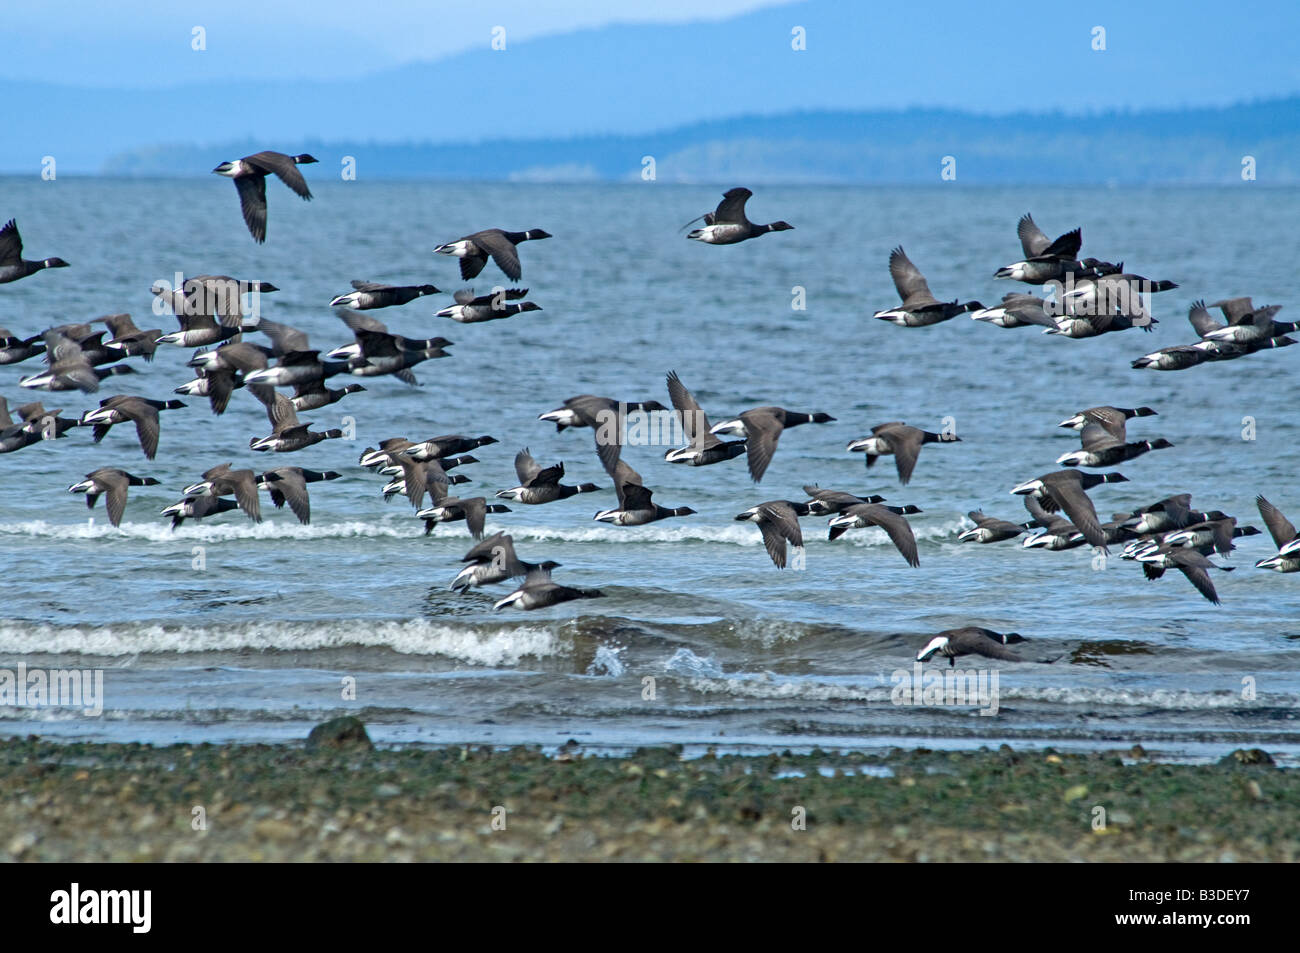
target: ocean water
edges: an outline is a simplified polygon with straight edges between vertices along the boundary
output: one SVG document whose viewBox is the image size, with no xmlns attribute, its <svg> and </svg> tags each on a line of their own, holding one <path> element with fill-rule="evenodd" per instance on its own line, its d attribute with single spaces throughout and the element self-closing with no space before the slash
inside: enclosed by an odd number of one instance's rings
<svg viewBox="0 0 1300 953">
<path fill-rule="evenodd" d="M 1055 457 L 1079 445 L 1057 422 L 1090 405 L 1153 406 L 1160 415 L 1130 422 L 1130 439 L 1164 436 L 1176 445 L 1120 466 L 1130 481 L 1091 491 L 1103 517 L 1181 491 L 1263 529 L 1253 501 L 1258 492 L 1300 521 L 1299 347 L 1174 373 L 1133 371 L 1129 361 L 1156 348 L 1196 340 L 1185 317 L 1191 301 L 1240 295 L 1296 308 L 1290 238 L 1300 193 L 1254 185 L 1218 190 L 763 188 L 749 203 L 755 221 L 789 220 L 796 230 L 721 249 L 686 241 L 680 224 L 716 204 L 715 187 L 329 182 L 322 165 L 306 170 L 317 198 L 308 204 L 271 182 L 268 244 L 255 246 L 243 226 L 233 186 L 223 180 L 0 179 L 0 218 L 17 217 L 29 257 L 62 256 L 73 266 L 0 287 L 0 323 L 18 333 L 128 310 L 142 328 L 176 326 L 152 311 L 151 283 L 183 271 L 269 280 L 282 290 L 261 299 L 264 316 L 302 328 L 322 351 L 351 339 L 326 303 L 354 278 L 461 288 L 454 259 L 431 254 L 435 245 L 483 227 L 546 228 L 555 238 L 522 246 L 523 282 L 544 311 L 469 327 L 432 316 L 449 295 L 372 313 L 407 337 L 448 336 L 455 356 L 416 367 L 421 387 L 371 377 L 364 392 L 305 416 L 319 430 L 353 417 L 356 435 L 289 454 L 254 454 L 247 442 L 270 431 L 262 406 L 241 390 L 220 418 L 200 398 L 164 415 L 158 460 L 145 461 L 129 425 L 94 445 L 86 429 L 0 457 L 0 667 L 103 668 L 105 710 L 98 718 L 60 707 L 0 706 L 0 732 L 103 740 L 256 742 L 302 738 L 313 723 L 347 711 L 363 717 L 377 743 L 560 745 L 571 738 L 596 751 L 677 742 L 690 751 L 995 745 L 1122 748 L 1138 742 L 1170 759 L 1215 759 L 1235 747 L 1263 746 L 1293 765 L 1300 759 L 1300 579 L 1252 568 L 1274 549 L 1267 534 L 1243 539 L 1215 580 L 1224 604 L 1210 605 L 1176 571 L 1153 583 L 1117 553 L 1100 569 L 1087 548 L 1058 553 L 955 542 L 972 508 L 1020 522 L 1026 515 L 1011 486 L 1056 468 Z M 507 585 L 457 595 L 446 589 L 471 541 L 462 523 L 426 535 L 404 499 L 382 500 L 382 478 L 356 465 L 361 450 L 386 437 L 491 433 L 460 496 L 514 486 L 513 453 L 526 445 L 543 464 L 564 460 L 569 481 L 609 486 L 587 429 L 559 433 L 536 416 L 580 392 L 667 403 L 664 373 L 675 368 L 714 421 L 762 403 L 833 414 L 835 423 L 788 430 L 761 485 L 750 482 L 742 459 L 701 469 L 666 464 L 662 445 L 624 449 L 659 502 L 700 512 L 637 529 L 596 524 L 591 514 L 615 504 L 612 490 L 490 517 L 489 529 L 510 531 L 523 559 L 560 561 L 557 581 L 602 589 L 606 596 L 530 613 L 491 610 Z M 1077 341 L 957 319 L 928 329 L 901 329 L 869 317 L 897 300 L 886 268 L 890 247 L 902 243 L 939 298 L 993 302 L 1022 286 L 992 279 L 996 267 L 1020 257 L 1015 220 L 1028 210 L 1051 236 L 1082 225 L 1085 252 L 1180 286 L 1152 301 L 1157 327 Z M 878 529 L 826 541 L 824 520 L 805 519 L 806 567 L 777 571 L 740 511 L 765 499 L 800 499 L 808 482 L 915 504 L 921 567 L 909 568 Z M 893 705 L 893 680 L 934 632 L 967 623 L 1024 634 L 1026 663 L 999 665 L 999 708 Z M 171 530 L 159 512 L 205 469 L 224 461 L 259 469 L 282 464 L 341 471 L 343 479 L 311 486 L 312 525 L 264 505 L 261 526 L 236 511 Z M 941 429 L 948 417 L 963 442 L 925 448 L 906 488 L 887 457 L 870 471 L 844 445 L 885 420 Z M 135 376 L 110 379 L 99 394 L 36 394 L 73 416 L 115 392 L 163 398 L 191 376 L 183 349 L 165 348 Z M 132 490 L 121 530 L 65 488 L 98 466 L 119 466 L 163 484 Z M 16 386 L 39 362 L 0 367 L 0 391 L 14 407 L 30 393 Z M 490 264 L 475 288 L 507 283 Z M 343 679 L 355 679 L 356 700 L 342 698 Z"/>
</svg>

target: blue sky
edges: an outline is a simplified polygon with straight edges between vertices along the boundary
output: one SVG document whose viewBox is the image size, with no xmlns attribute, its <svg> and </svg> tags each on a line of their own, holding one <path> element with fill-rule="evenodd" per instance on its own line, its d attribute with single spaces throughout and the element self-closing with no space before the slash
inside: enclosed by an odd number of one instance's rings
<svg viewBox="0 0 1300 953">
<path fill-rule="evenodd" d="M 852 88 L 825 99 L 859 99 L 865 108 L 888 103 L 968 106 L 972 95 L 985 97 L 989 110 L 1004 106 L 1008 89 L 989 80 L 1020 75 L 1025 103 L 1065 109 L 1090 100 L 1090 87 L 1110 69 L 1128 77 L 1128 84 L 1106 92 L 1119 106 L 1198 104 L 1300 91 L 1300 3 L 1282 0 L 1225 3 L 1206 0 L 1097 0 L 1084 4 L 949 0 L 859 0 L 795 2 L 776 0 L 505 0 L 488 4 L 421 0 L 260 0 L 252 5 L 152 0 L 40 0 L 6 3 L 0 43 L 0 78 L 83 86 L 143 88 L 252 79 L 344 79 L 487 47 L 493 26 L 506 26 L 508 43 L 525 44 L 547 37 L 622 23 L 674 24 L 723 19 L 778 6 L 793 24 L 805 15 L 817 23 L 809 53 L 839 33 L 853 36 L 864 57 Z M 871 49 L 914 50 L 918 58 L 912 69 L 900 69 L 895 58 L 876 71 Z M 1081 62 L 1095 25 L 1107 28 L 1108 53 Z M 191 30 L 196 24 L 207 30 L 208 56 L 191 55 Z M 696 95 L 709 97 L 709 83 L 702 82 Z"/>
<path fill-rule="evenodd" d="M 173 0 L 40 0 L 30 3 L 9 0 L 3 15 L 4 31 L 0 38 L 0 78 L 62 82 L 75 85 L 155 87 L 182 83 L 193 77 L 186 66 L 197 62 L 189 56 L 193 26 L 203 25 L 213 48 L 222 48 L 221 74 L 265 78 L 337 79 L 413 62 L 432 60 L 488 45 L 493 26 L 507 25 L 507 42 L 525 42 L 545 36 L 620 23 L 675 23 L 721 19 L 761 8 L 789 4 L 790 0 L 656 0 L 650 3 L 621 0 L 502 0 L 490 3 L 407 0 L 315 0 L 309 3 L 262 0 L 253 4 L 196 3 Z"/>
</svg>

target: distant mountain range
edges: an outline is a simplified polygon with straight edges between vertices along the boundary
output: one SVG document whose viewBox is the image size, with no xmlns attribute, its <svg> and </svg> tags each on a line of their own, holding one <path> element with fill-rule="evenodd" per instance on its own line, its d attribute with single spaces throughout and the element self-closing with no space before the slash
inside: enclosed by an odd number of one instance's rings
<svg viewBox="0 0 1300 953">
<path fill-rule="evenodd" d="M 498 139 L 459 143 L 376 143 L 349 138 L 304 140 L 280 146 L 308 152 L 339 169 L 342 156 L 355 156 L 358 178 L 411 178 L 561 182 L 639 180 L 651 156 L 656 180 L 672 182 L 827 183 L 939 184 L 947 156 L 958 183 L 1009 184 L 1214 184 L 1242 183 L 1243 157 L 1253 157 L 1256 181 L 1273 184 L 1300 184 L 1300 96 L 1221 108 L 1104 113 L 1088 116 L 1025 113 L 995 117 L 941 110 L 797 112 L 702 122 L 645 134 L 558 138 Z M 106 174 L 145 176 L 205 175 L 219 160 L 255 152 L 264 146 L 248 138 L 211 145 L 162 145 L 115 154 L 101 169 Z"/>
<path fill-rule="evenodd" d="M 332 78 L 321 78 L 321 66 L 340 56 L 337 43 L 307 21 L 296 34 L 249 38 L 214 23 L 206 51 L 192 51 L 188 34 L 153 51 L 135 35 L 98 37 L 94 50 L 139 80 L 141 62 L 148 62 L 149 83 L 133 88 L 106 65 L 89 85 L 77 85 L 78 70 L 65 69 L 58 84 L 7 73 L 9 60 L 0 63 L 0 99 L 6 106 L 0 145 L 0 173 L 39 174 L 45 156 L 56 159 L 58 173 L 205 174 L 223 159 L 266 148 L 357 156 L 359 175 L 541 180 L 618 179 L 639 176 L 642 156 L 655 156 L 659 180 L 935 182 L 943 155 L 957 158 L 957 182 L 1238 182 L 1241 156 L 1256 155 L 1260 182 L 1296 181 L 1297 99 L 1264 100 L 1300 91 L 1300 65 L 1286 41 L 1300 13 L 1270 19 L 1272 35 L 1261 40 L 1258 17 L 1225 15 L 1212 0 L 1040 5 L 1027 17 L 1017 3 L 866 3 L 859 0 L 808 0 L 763 8 L 715 22 L 615 24 L 522 40 L 504 26 L 505 49 L 492 49 L 487 7 L 481 45 L 440 59 L 406 63 L 356 75 L 350 61 Z M 267 75 L 258 64 L 288 46 L 312 51 L 316 79 Z M 87 39 L 47 18 L 49 29 L 16 42 L 54 47 L 65 62 Z M 1095 46 L 1097 24 L 1110 25 L 1104 51 Z"/>
</svg>

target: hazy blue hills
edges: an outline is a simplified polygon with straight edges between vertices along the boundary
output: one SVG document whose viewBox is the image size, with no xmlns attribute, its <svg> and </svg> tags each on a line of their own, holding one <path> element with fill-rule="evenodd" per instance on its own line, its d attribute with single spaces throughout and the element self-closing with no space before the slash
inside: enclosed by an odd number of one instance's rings
<svg viewBox="0 0 1300 953">
<path fill-rule="evenodd" d="M 656 155 L 660 180 L 725 179 L 737 174 L 806 181 L 929 181 L 944 154 L 958 157 L 958 181 L 1229 180 L 1243 153 L 1258 155 L 1261 182 L 1294 178 L 1295 99 L 1221 110 L 1200 109 L 1300 91 L 1300 70 L 1284 21 L 1262 38 L 1257 17 L 1227 16 L 1209 1 L 1180 5 L 1111 2 L 1041 6 L 1025 17 L 1023 4 L 873 3 L 812 0 L 753 11 L 720 21 L 667 24 L 624 23 L 522 40 L 504 23 L 506 49 L 493 50 L 487 11 L 480 45 L 453 55 L 356 74 L 355 63 L 326 43 L 308 79 L 263 75 L 266 42 L 214 27 L 205 51 L 191 51 L 188 28 L 154 50 L 126 37 L 110 46 L 121 70 L 63 70 L 58 83 L 0 71 L 0 95 L 6 104 L 0 171 L 35 174 L 44 156 L 55 156 L 60 172 L 206 173 L 222 158 L 260 148 L 358 155 L 361 176 L 616 178 L 639 174 L 641 156 Z M 308 22 L 298 35 L 278 39 L 298 56 L 320 38 Z M 1218 65 L 1201 50 L 1250 49 L 1252 54 Z M 75 33 L 53 39 L 65 59 L 77 51 Z M 1094 50 L 1090 37 L 1098 25 L 1106 28 L 1106 50 Z M 166 144 L 200 147 L 187 157 Z M 806 48 L 794 49 L 797 28 Z"/>
<path fill-rule="evenodd" d="M 459 143 L 381 143 L 348 138 L 310 138 L 278 147 L 309 152 L 338 169 L 344 155 L 355 157 L 358 178 L 428 178 L 462 180 L 581 181 L 640 179 L 645 155 L 653 157 L 659 182 L 940 183 L 944 157 L 952 156 L 958 183 L 1241 183 L 1243 156 L 1254 156 L 1257 182 L 1300 183 L 1300 97 L 1220 108 L 1104 113 L 1080 117 L 1057 113 L 990 116 L 947 110 L 797 112 L 778 116 L 751 116 L 703 122 L 652 133 L 539 139 L 500 139 Z M 251 139 L 236 139 L 209 146 L 160 145 L 112 156 L 102 171 L 127 175 L 205 175 L 217 162 L 265 147 Z"/>
</svg>

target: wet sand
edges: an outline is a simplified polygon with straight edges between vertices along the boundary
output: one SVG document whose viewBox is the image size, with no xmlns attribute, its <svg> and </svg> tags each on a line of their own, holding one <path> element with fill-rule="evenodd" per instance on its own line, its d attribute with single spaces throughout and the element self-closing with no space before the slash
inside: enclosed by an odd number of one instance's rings
<svg viewBox="0 0 1300 953">
<path fill-rule="evenodd" d="M 551 758 L 535 750 L 437 749 L 370 750 L 367 744 L 313 751 L 301 746 L 171 746 L 57 744 L 33 738 L 0 741 L 0 861 L 75 861 L 1283 861 L 1300 860 L 1300 773 L 1229 757 L 1217 765 L 1188 766 L 1150 763 L 1142 753 L 1070 755 L 1009 750 L 956 753 L 900 751 L 883 756 L 833 754 L 707 757 L 684 761 L 674 749 L 643 749 L 627 757 L 584 757 L 578 747 Z"/>
</svg>

